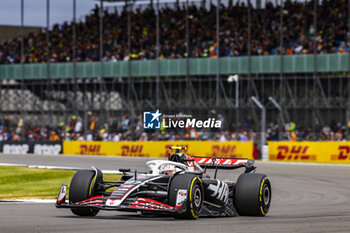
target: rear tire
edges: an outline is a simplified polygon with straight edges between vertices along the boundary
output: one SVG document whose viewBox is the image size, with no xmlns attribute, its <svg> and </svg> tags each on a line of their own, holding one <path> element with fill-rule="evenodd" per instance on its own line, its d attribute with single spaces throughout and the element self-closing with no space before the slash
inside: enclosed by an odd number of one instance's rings
<svg viewBox="0 0 350 233">
<path fill-rule="evenodd" d="M 240 175 L 237 181 L 235 188 L 235 199 L 234 201 L 237 213 L 242 216 L 265 216 L 269 210 L 271 202 L 271 184 L 269 180 L 266 176 L 262 174 L 249 173 Z"/>
<path fill-rule="evenodd" d="M 102 181 L 103 177 L 102 173 L 99 169 L 95 182 L 94 181 L 96 173 L 94 170 L 78 170 L 73 177 L 70 184 L 69 193 L 69 202 L 70 204 L 88 199 L 89 198 L 98 194 L 97 189 L 99 181 Z M 95 216 L 100 211 L 92 208 L 71 208 L 71 210 L 75 215 L 82 216 Z"/>
<path fill-rule="evenodd" d="M 203 190 L 202 183 L 199 177 L 191 174 L 180 174 L 175 176 L 171 182 L 169 190 L 169 205 L 176 207 L 176 202 L 178 191 L 179 189 L 183 189 L 187 190 L 187 196 L 184 204 L 187 209 L 182 213 L 175 214 L 175 218 L 184 219 L 194 219 L 198 218 L 202 207 L 204 198 L 204 194 Z"/>
</svg>

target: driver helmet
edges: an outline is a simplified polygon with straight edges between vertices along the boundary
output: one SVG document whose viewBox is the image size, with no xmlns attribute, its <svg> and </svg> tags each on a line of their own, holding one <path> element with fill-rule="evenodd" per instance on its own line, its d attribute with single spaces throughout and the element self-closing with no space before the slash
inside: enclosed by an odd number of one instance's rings
<svg viewBox="0 0 350 233">
<path fill-rule="evenodd" d="M 160 166 L 159 171 L 160 174 L 166 174 L 171 175 L 177 171 L 178 170 L 175 165 L 171 164 L 164 164 Z"/>
</svg>

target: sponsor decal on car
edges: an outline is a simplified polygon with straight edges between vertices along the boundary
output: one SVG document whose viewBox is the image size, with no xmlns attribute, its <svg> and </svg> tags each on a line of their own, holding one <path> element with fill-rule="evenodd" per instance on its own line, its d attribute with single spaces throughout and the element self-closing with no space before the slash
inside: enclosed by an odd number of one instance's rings
<svg viewBox="0 0 350 233">
<path fill-rule="evenodd" d="M 228 200 L 229 193 L 229 189 L 228 185 L 224 182 L 216 179 L 217 183 L 216 185 L 212 184 L 209 184 L 208 189 L 212 191 L 211 196 L 219 200 L 224 202 L 226 204 Z"/>
<path fill-rule="evenodd" d="M 176 207 L 177 209 L 181 208 L 187 198 L 187 190 L 185 189 L 179 189 L 177 193 L 176 203 Z"/>
<path fill-rule="evenodd" d="M 56 203 L 59 204 L 63 202 L 64 202 L 66 195 L 67 185 L 62 185 L 57 199 Z"/>
<path fill-rule="evenodd" d="M 164 210 L 169 209 L 171 210 L 175 208 L 173 207 L 168 205 L 148 198 L 136 198 L 136 200 L 128 207 L 135 208 L 139 208 L 153 210 Z"/>
<path fill-rule="evenodd" d="M 215 157 L 214 162 L 212 158 L 206 158 L 194 157 L 193 159 L 199 164 L 208 164 L 208 165 L 212 164 L 217 165 L 238 165 L 247 163 L 248 160 L 246 159 L 224 159 L 216 158 Z"/>
</svg>

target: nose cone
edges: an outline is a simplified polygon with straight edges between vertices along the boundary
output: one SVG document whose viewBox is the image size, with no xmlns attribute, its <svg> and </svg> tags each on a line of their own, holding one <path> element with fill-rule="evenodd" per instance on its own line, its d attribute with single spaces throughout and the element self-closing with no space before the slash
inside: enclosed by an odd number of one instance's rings
<svg viewBox="0 0 350 233">
<path fill-rule="evenodd" d="M 119 206 L 121 204 L 122 200 L 117 200 L 109 198 L 106 202 L 106 205 L 109 206 Z"/>
</svg>

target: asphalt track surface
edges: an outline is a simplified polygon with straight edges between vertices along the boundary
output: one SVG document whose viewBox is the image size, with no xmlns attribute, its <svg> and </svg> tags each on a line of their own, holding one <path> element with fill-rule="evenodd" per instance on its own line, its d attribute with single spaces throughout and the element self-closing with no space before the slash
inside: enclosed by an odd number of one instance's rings
<svg viewBox="0 0 350 233">
<path fill-rule="evenodd" d="M 272 183 L 272 204 L 267 217 L 235 217 L 213 218 L 201 218 L 194 221 L 176 220 L 170 217 L 144 217 L 134 214 L 119 212 L 102 211 L 95 217 L 76 217 L 68 209 L 56 209 L 53 204 L 21 203 L 12 203 L 0 202 L 0 232 L 137 232 L 141 233 L 146 232 L 189 232 L 314 232 L 350 232 L 350 166 L 306 165 L 299 165 L 263 162 L 257 162 L 257 172 L 267 174 Z M 101 169 L 115 169 L 129 167 L 135 168 L 141 171 L 147 170 L 144 162 L 151 159 L 134 158 L 83 156 L 53 156 L 31 155 L 0 155 L 0 163 L 24 163 L 36 165 L 52 165 L 88 168 L 91 164 Z M 238 174 L 231 171 L 220 171 L 220 178 L 228 178 L 235 179 Z"/>
</svg>

